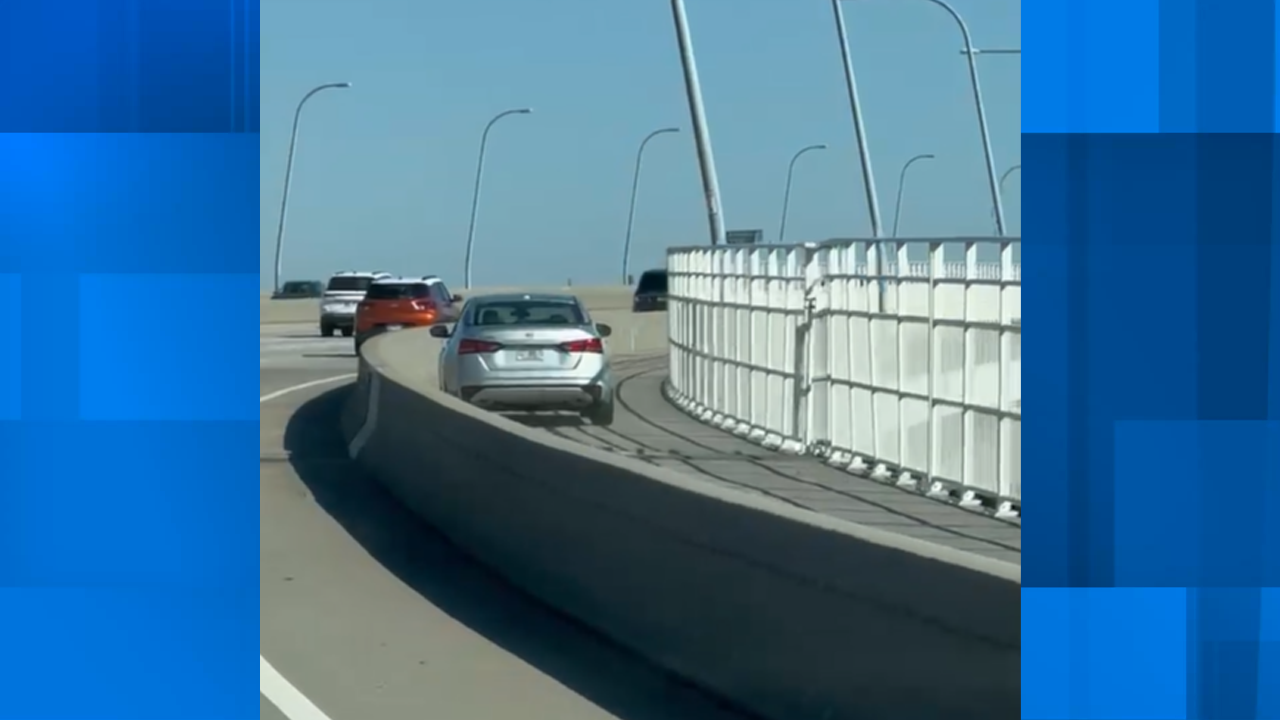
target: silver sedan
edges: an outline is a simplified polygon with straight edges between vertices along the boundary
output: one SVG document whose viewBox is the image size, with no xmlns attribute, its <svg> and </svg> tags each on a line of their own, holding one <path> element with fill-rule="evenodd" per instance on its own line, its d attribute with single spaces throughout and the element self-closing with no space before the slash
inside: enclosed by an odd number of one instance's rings
<svg viewBox="0 0 1280 720">
<path fill-rule="evenodd" d="M 479 407 L 496 411 L 575 411 L 596 425 L 611 425 L 614 415 L 614 380 L 603 342 L 611 333 L 609 326 L 593 322 L 580 300 L 573 295 L 547 294 L 506 294 L 471 297 L 453 328 L 442 325 L 431 327 L 430 334 L 446 340 L 439 357 L 440 390 Z"/>
</svg>

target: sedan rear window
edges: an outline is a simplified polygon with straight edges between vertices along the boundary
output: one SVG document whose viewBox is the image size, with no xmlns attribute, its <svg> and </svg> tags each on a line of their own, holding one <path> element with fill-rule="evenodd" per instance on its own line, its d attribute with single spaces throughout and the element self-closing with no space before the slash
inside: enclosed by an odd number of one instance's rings
<svg viewBox="0 0 1280 720">
<path fill-rule="evenodd" d="M 666 270 L 645 271 L 642 275 L 637 286 L 637 292 L 644 293 L 668 293 L 668 279 Z"/>
<path fill-rule="evenodd" d="M 573 303 L 558 301 L 531 301 L 502 301 L 482 302 L 473 309 L 472 323 L 479 326 L 526 325 L 586 325 L 586 320 L 579 306 Z"/>
<path fill-rule="evenodd" d="M 402 300 L 430 298 L 430 286 L 420 283 L 377 283 L 370 285 L 365 299 L 372 300 Z"/>
<path fill-rule="evenodd" d="M 335 292 L 362 292 L 368 290 L 374 278 L 366 276 L 342 276 L 331 278 L 328 283 L 327 290 Z"/>
</svg>

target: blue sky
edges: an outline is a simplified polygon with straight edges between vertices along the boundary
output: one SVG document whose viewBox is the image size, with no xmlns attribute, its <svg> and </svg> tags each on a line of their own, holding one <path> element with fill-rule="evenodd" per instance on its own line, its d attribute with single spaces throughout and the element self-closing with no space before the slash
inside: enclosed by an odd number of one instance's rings
<svg viewBox="0 0 1280 720">
<path fill-rule="evenodd" d="M 618 278 L 633 163 L 639 141 L 652 129 L 676 124 L 682 133 L 658 137 L 646 151 L 633 244 L 632 270 L 661 264 L 666 246 L 705 243 L 708 233 L 693 138 L 668 0 L 263 0 L 261 67 L 261 242 L 263 287 L 269 284 L 292 111 L 304 91 L 323 82 L 352 81 L 353 89 L 328 91 L 310 100 L 303 114 L 286 237 L 284 276 L 317 279 L 336 269 L 381 269 L 405 275 L 436 273 L 459 286 L 480 133 L 488 119 L 505 108 L 531 106 L 535 114 L 503 119 L 490 134 L 474 261 L 474 284 L 560 283 L 599 284 Z M 776 240 L 787 161 L 807 144 L 827 143 L 829 150 L 807 154 L 797 165 L 787 232 L 789 242 L 870 235 L 831 6 L 824 0 L 686 0 L 728 229 L 760 228 Z M 844 6 L 886 232 L 892 221 L 899 168 L 911 155 L 928 152 L 939 158 L 913 165 L 908 179 L 901 235 L 990 234 L 992 223 L 980 139 L 958 29 L 945 11 L 924 0 L 848 0 Z M 1020 163 L 1021 60 L 1017 55 L 978 58 L 998 170 Z M 1020 0 L 954 0 L 980 47 L 1021 47 Z M 1005 187 L 1009 233 L 1020 233 L 1020 172 Z"/>
</svg>

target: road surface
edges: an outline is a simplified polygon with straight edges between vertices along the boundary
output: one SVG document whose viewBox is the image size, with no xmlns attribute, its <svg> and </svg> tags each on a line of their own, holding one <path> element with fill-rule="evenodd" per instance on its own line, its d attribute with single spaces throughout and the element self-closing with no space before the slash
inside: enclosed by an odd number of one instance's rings
<svg viewBox="0 0 1280 720">
<path fill-rule="evenodd" d="M 260 492 L 261 590 L 262 718 L 286 720 L 419 720 L 425 717 L 465 720 L 552 718 L 556 720 L 736 720 L 737 714 L 526 597 L 466 557 L 397 504 L 347 459 L 337 419 L 355 363 L 349 340 L 317 338 L 311 325 L 274 325 L 261 330 L 261 461 Z"/>
</svg>

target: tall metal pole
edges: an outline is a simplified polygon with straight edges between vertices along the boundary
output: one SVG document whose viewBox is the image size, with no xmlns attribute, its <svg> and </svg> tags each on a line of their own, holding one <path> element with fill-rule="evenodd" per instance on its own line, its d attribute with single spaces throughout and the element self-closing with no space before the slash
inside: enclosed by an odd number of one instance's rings
<svg viewBox="0 0 1280 720">
<path fill-rule="evenodd" d="M 278 226 L 274 258 L 273 292 L 278 294 L 281 289 L 283 241 L 286 225 L 286 220 L 296 146 L 298 137 L 300 115 L 305 104 L 311 97 L 326 89 L 350 88 L 351 84 L 347 82 L 323 84 L 313 88 L 302 97 L 295 110 L 290 140 Z"/>
<path fill-rule="evenodd" d="M 864 183 L 864 188 L 873 237 L 878 238 L 882 237 L 882 229 L 879 203 L 869 153 L 854 71 L 849 48 L 845 23 L 841 5 L 842 0 L 831 0 L 844 68 L 847 89 L 854 126 L 856 140 Z"/>
<path fill-rule="evenodd" d="M 957 10 L 945 0 L 926 0 L 945 10 L 956 22 L 963 36 L 964 47 L 972 89 L 973 97 L 978 118 L 989 181 L 989 188 L 996 213 L 996 223 L 997 235 L 1002 236 L 1006 235 L 1004 214 L 997 173 L 988 128 L 985 109 L 981 91 L 977 68 L 977 53 L 974 48 L 969 28 Z"/>
<path fill-rule="evenodd" d="M 656 130 L 650 133 L 642 140 L 637 151 L 630 197 L 628 217 L 624 242 L 622 265 L 622 284 L 629 284 L 628 277 L 630 258 L 630 252 L 636 205 L 643 153 L 650 140 L 661 134 L 680 132 L 678 127 L 669 127 Z"/>
<path fill-rule="evenodd" d="M 468 289 L 472 288 L 472 265 L 474 242 L 478 208 L 487 142 L 490 130 L 498 120 L 510 115 L 521 114 L 528 114 L 532 113 L 532 108 L 520 108 L 507 110 L 497 114 L 487 123 L 482 134 L 476 172 L 465 253 L 464 266 L 464 287 Z"/>
<path fill-rule="evenodd" d="M 683 0 L 671 0 L 671 4 L 680 54 L 705 197 L 712 245 L 724 243 L 725 235 L 720 197 L 713 154 L 708 131 L 691 39 Z"/>
<path fill-rule="evenodd" d="M 784 190 L 778 243 L 783 244 L 785 237 L 785 232 L 788 214 L 790 197 L 794 168 L 798 159 L 807 152 L 827 149 L 827 144 L 815 144 L 804 147 L 794 154 L 789 163 Z"/>
<path fill-rule="evenodd" d="M 909 167 L 917 161 L 925 159 L 933 159 L 936 157 L 932 154 L 919 154 L 909 159 L 903 166 L 900 172 L 897 194 L 896 198 L 894 220 L 892 230 L 892 237 L 897 239 L 901 215 L 902 205 L 905 183 L 905 178 Z"/>
</svg>

